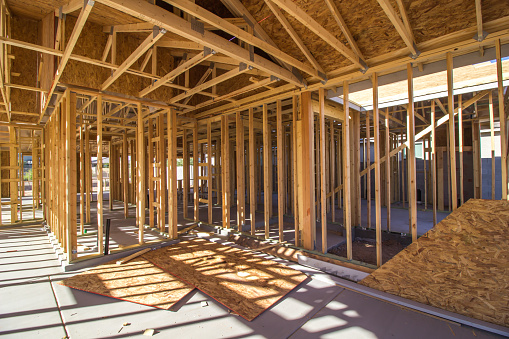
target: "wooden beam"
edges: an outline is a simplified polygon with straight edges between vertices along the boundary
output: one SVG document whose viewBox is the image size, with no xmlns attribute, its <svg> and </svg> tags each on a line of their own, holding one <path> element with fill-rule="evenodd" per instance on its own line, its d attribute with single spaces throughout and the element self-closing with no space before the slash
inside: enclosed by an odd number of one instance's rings
<svg viewBox="0 0 509 339">
<path fill-rule="evenodd" d="M 75 136 L 76 124 L 76 94 L 66 90 L 66 105 L 65 109 L 66 119 L 66 150 L 65 161 L 66 181 L 66 194 L 67 198 L 66 203 L 66 208 L 67 250 L 67 257 L 69 261 L 75 260 L 78 256 L 77 249 L 77 215 L 76 211 L 77 207 L 77 184 L 76 177 L 77 173 L 76 168 L 76 140 Z M 32 158 L 32 163 L 34 164 L 36 160 Z"/>
<path fill-rule="evenodd" d="M 278 20 L 297 46 L 301 51 L 309 62 L 321 73 L 325 74 L 325 72 L 321 66 L 309 50 L 305 45 L 299 36 L 295 31 L 291 25 L 278 8 L 273 4 L 271 0 L 265 0 L 266 5 L 267 5 L 274 15 Z"/>
<path fill-rule="evenodd" d="M 136 139 L 137 147 L 137 154 L 136 158 L 137 162 L 137 182 L 138 186 L 137 193 L 138 229 L 138 241 L 140 245 L 144 243 L 144 235 L 145 213 L 145 201 L 146 197 L 145 178 L 145 154 L 144 125 L 142 109 L 141 103 L 137 103 L 137 118 L 138 122 L 137 127 L 137 135 Z"/>
<path fill-rule="evenodd" d="M 295 240 L 294 246 L 301 246 L 301 238 L 300 234 L 299 219 L 300 213 L 298 205 L 299 196 L 299 186 L 298 163 L 298 132 L 297 123 L 298 115 L 298 96 L 294 95 L 292 99 L 292 132 L 293 141 L 292 139 L 293 173 L 293 197 L 294 203 L 293 210 L 294 218 Z"/>
<path fill-rule="evenodd" d="M 354 39 L 349 30 L 343 18 L 338 9 L 332 0 L 324 0 L 331 13 L 334 19 L 340 28 L 347 40 L 349 44 L 355 53 L 360 59 L 364 59 L 364 58 Z"/>
<path fill-rule="evenodd" d="M 294 75 L 289 71 L 278 66 L 262 57 L 255 54 L 252 61 L 248 51 L 237 45 L 213 33 L 206 31 L 202 34 L 196 31 L 191 28 L 191 23 L 175 15 L 163 10 L 159 7 L 143 2 L 136 0 L 96 0 L 99 2 L 145 21 L 149 22 L 197 43 L 202 43 L 217 52 L 224 54 L 242 62 L 252 65 L 263 71 L 276 76 L 297 86 L 302 87 L 303 83 Z"/>
<path fill-rule="evenodd" d="M 193 186 L 194 208 L 194 218 L 195 222 L 199 222 L 199 191 L 198 193 L 199 187 L 199 180 L 198 178 L 199 174 L 199 170 L 198 141 L 198 125 L 195 121 L 193 131 Z"/>
<path fill-rule="evenodd" d="M 490 90 L 489 97 L 489 112 L 490 128 L 491 162 L 491 200 L 495 200 L 496 166 L 496 153 L 495 142 L 494 119 L 493 96 Z"/>
<path fill-rule="evenodd" d="M 170 103 L 175 103 L 179 101 L 202 91 L 215 85 L 225 81 L 248 71 L 249 67 L 242 63 L 239 67 L 212 79 L 204 83 L 174 97 L 170 99 Z"/>
<path fill-rule="evenodd" d="M 98 241 L 98 251 L 101 255 L 104 251 L 104 246 L 103 233 L 104 229 L 103 222 L 103 182 L 102 184 L 103 176 L 102 162 L 103 148 L 102 125 L 102 109 L 103 111 L 102 97 L 100 94 L 97 98 L 97 221 L 98 231 L 97 235 Z"/>
<path fill-rule="evenodd" d="M 178 238 L 178 226 L 177 203 L 177 117 L 175 109 L 172 108 L 167 110 L 168 136 L 168 232 L 173 240 Z M 193 164 L 197 163 L 197 158 L 193 158 Z M 196 191 L 197 187 L 196 183 L 194 183 L 194 190 Z M 163 218 L 164 220 L 164 213 Z"/>
<path fill-rule="evenodd" d="M 250 200 L 249 198 L 250 206 L 250 213 L 251 235 L 255 236 L 256 231 L 255 222 L 256 209 L 257 203 L 256 198 L 255 175 L 255 146 L 254 123 L 254 115 L 253 108 L 250 108 L 249 111 L 249 183 L 249 188 Z"/>
<path fill-rule="evenodd" d="M 420 53 L 417 49 L 416 43 L 412 38 L 411 33 L 407 29 L 392 6 L 389 0 L 377 0 L 380 5 L 397 31 L 407 46 L 411 53 L 413 58 L 417 58 Z"/>
<path fill-rule="evenodd" d="M 268 85 L 279 81 L 280 80 L 274 77 L 270 77 L 265 79 L 231 92 L 227 94 L 205 101 L 197 105 L 192 109 L 185 110 L 184 113 L 191 113 L 200 108 L 208 106 L 233 97 Z M 204 114 L 208 114 L 206 111 Z"/>
<path fill-rule="evenodd" d="M 281 100 L 277 100 L 276 105 L 277 124 L 276 128 L 277 156 L 277 173 L 278 201 L 278 218 L 279 238 L 279 242 L 284 242 L 284 197 L 286 194 L 284 191 L 284 180 L 285 182 L 283 159 L 284 154 L 283 137 L 284 137 L 282 121 L 282 105 Z"/>
<path fill-rule="evenodd" d="M 476 22 L 477 32 L 475 36 L 473 38 L 478 41 L 480 42 L 484 40 L 484 38 L 489 34 L 485 32 L 484 33 L 483 26 L 482 16 L 481 5 L 481 0 L 475 0 L 476 18 Z"/>
<path fill-rule="evenodd" d="M 244 125 L 240 111 L 236 113 L 236 155 L 237 159 L 236 164 L 236 172 L 237 194 L 237 222 L 239 231 L 242 230 L 243 226 L 245 223 L 245 174 L 244 167 L 245 163 L 244 152 Z"/>
<path fill-rule="evenodd" d="M 484 97 L 489 94 L 490 90 L 485 90 L 478 93 L 472 98 L 466 101 L 462 105 L 463 109 L 465 109 Z M 428 134 L 433 130 L 431 125 L 423 129 L 415 135 L 415 141 L 419 140 Z M 410 141 L 408 140 L 403 143 L 398 147 L 390 152 L 391 157 L 398 153 L 404 149 L 409 147 Z M 446 115 L 437 120 L 436 123 L 435 128 L 440 126 L 449 121 L 449 116 L 447 113 Z M 360 176 L 365 175 L 368 170 L 374 169 L 374 164 L 360 172 Z M 387 157 L 383 156 L 380 160 L 382 162 L 386 161 Z M 458 113 L 457 109 L 455 109 L 454 114 Z M 434 102 L 438 105 L 439 100 Z"/>
<path fill-rule="evenodd" d="M 435 226 L 437 222 L 437 175 L 436 152 L 436 131 L 435 124 L 436 126 L 435 113 L 435 104 L 433 100 L 431 103 L 431 121 L 432 125 L 431 144 L 432 151 L 431 152 L 431 164 L 432 188 L 433 222 L 433 226 Z"/>
<path fill-rule="evenodd" d="M 350 182 L 350 125 L 349 102 L 349 86 L 346 80 L 343 84 L 343 97 L 345 118 L 342 124 L 342 131 L 343 143 L 342 147 L 343 161 L 343 222 L 346 234 L 347 254 L 347 259 L 352 261 L 352 240 L 351 217 L 351 205 Z"/>
<path fill-rule="evenodd" d="M 326 164 L 325 143 L 325 125 L 324 106 L 325 96 L 324 89 L 320 87 L 319 92 L 319 100 L 320 106 L 319 115 L 320 143 L 319 141 L 320 153 L 320 166 L 319 164 L 320 171 L 320 198 L 321 216 L 320 220 L 321 224 L 322 242 L 322 253 L 327 253 L 327 215 L 326 211 L 327 207 L 326 198 L 326 183 L 325 168 Z"/>
<path fill-rule="evenodd" d="M 409 143 L 408 152 L 408 173 L 409 193 L 410 225 L 412 236 L 412 240 L 414 243 L 417 239 L 417 201 L 416 178 L 415 142 L 415 129 L 414 106 L 413 74 L 412 64 L 408 62 L 407 69 L 408 93 L 409 102 L 407 116 L 407 134 Z"/>
<path fill-rule="evenodd" d="M 198 86 L 199 86 L 204 83 L 212 72 L 213 68 L 215 67 L 214 64 L 211 64 L 211 68 L 210 66 L 204 73 L 197 83 L 196 82 L 195 87 Z M 183 102 L 184 105 L 187 105 L 188 103 L 192 98 L 192 96 L 188 96 Z M 189 74 L 188 70 L 185 74 Z"/>
<path fill-rule="evenodd" d="M 158 27 L 154 27 L 154 32 L 149 35 L 138 47 L 113 73 L 101 86 L 101 91 L 105 90 L 111 85 L 133 64 L 149 49 L 166 33 L 166 29 L 159 29 Z"/>
<path fill-rule="evenodd" d="M 500 129 L 501 151 L 501 165 L 502 187 L 502 200 L 509 200 L 508 171 L 508 159 L 507 118 L 505 108 L 505 103 L 503 83 L 502 57 L 501 54 L 501 42 L 499 38 L 496 42 L 497 77 L 498 88 L 498 103 L 499 115 Z M 509 88 L 505 90 L 509 93 Z"/>
<path fill-rule="evenodd" d="M 348 59 L 355 65 L 363 70 L 368 68 L 365 62 L 362 58 L 360 58 L 351 50 L 342 43 L 333 35 L 320 25 L 310 16 L 297 5 L 297 4 L 290 0 L 274 0 L 272 1 L 304 25 Z"/>
<path fill-rule="evenodd" d="M 387 231 L 391 231 L 391 161 L 385 161 L 386 191 L 386 209 Z M 389 112 L 386 108 L 385 117 L 385 155 L 390 158 L 389 153 L 390 155 L 390 141 L 389 118 Z"/>
<path fill-rule="evenodd" d="M 453 82 L 453 58 L 451 52 L 447 52 L 446 56 L 447 60 L 447 76 L 448 98 L 449 131 L 449 153 L 451 168 L 450 166 L 451 186 L 451 190 L 452 210 L 455 211 L 457 207 L 457 191 L 456 168 L 456 161 L 455 130 L 454 113 L 455 115 L 454 105 Z"/>
<path fill-rule="evenodd" d="M 127 141 L 127 131 L 124 131 L 123 135 L 122 148 L 122 173 L 123 189 L 124 211 L 124 218 L 128 218 L 129 214 L 128 209 L 128 181 L 129 183 L 128 174 L 128 157 L 127 152 L 128 154 Z M 110 193 L 110 201 L 113 199 Z"/>
<path fill-rule="evenodd" d="M 464 141 L 463 140 L 463 126 L 462 97 L 461 93 L 458 97 L 458 139 L 459 161 L 459 172 L 460 194 L 460 206 L 464 204 L 464 177 L 463 150 L 464 152 L 463 145 Z"/>
<path fill-rule="evenodd" d="M 270 189 L 269 172 L 271 169 L 270 160 L 272 152 L 271 147 L 269 143 L 269 135 L 271 132 L 268 121 L 268 109 L 266 103 L 263 106 L 263 164 L 264 172 L 263 170 L 264 192 L 264 211 L 265 233 L 265 239 L 269 238 L 270 226 L 270 197 L 269 195 L 271 190 Z"/>
<path fill-rule="evenodd" d="M 310 67 L 302 62 L 283 52 L 278 48 L 240 28 L 233 24 L 195 4 L 193 2 L 186 0 L 163 0 L 166 2 L 181 9 L 205 22 L 222 30 L 253 46 L 257 47 L 280 60 L 292 66 L 313 76 L 320 77 L 320 76 L 316 69 Z"/>
<path fill-rule="evenodd" d="M 76 21 L 75 25 L 67 43 L 66 47 L 62 55 L 58 68 L 56 72 L 45 103 L 43 108 L 39 120 L 39 124 L 42 119 L 50 102 L 52 96 L 57 86 L 73 50 L 77 42 L 79 36 L 83 28 L 95 2 L 92 0 L 87 0 L 84 5 Z"/>
<path fill-rule="evenodd" d="M 231 201 L 230 192 L 230 174 L 229 170 L 230 166 L 230 144 L 229 125 L 228 116 L 221 116 L 221 137 L 222 149 L 221 153 L 222 157 L 221 161 L 222 175 L 222 209 L 223 217 L 222 219 L 224 228 L 230 228 L 230 205 Z"/>
<path fill-rule="evenodd" d="M 202 52 L 190 59 L 182 63 L 177 67 L 155 82 L 139 92 L 139 96 L 143 97 L 150 93 L 156 89 L 169 82 L 173 82 L 174 79 L 181 74 L 214 55 L 211 51 L 207 53 Z"/>
<path fill-rule="evenodd" d="M 170 196 L 174 190 L 176 194 L 176 182 L 174 181 L 175 186 L 170 186 L 170 178 L 168 178 L 168 187 L 166 180 L 167 173 L 171 173 L 170 168 L 167 169 L 166 165 L 165 124 L 165 118 L 166 112 L 162 110 L 159 114 L 157 121 L 158 136 L 159 140 L 157 144 L 158 160 L 159 165 L 157 169 L 159 178 L 158 215 L 158 222 L 160 232 L 166 232 L 166 220 L 165 216 L 167 203 L 168 201 L 169 229 L 168 233 L 174 236 L 173 227 L 174 229 L 176 224 L 170 225 L 170 218 L 171 220 L 170 211 L 171 207 L 170 204 L 172 201 L 168 195 L 168 200 L 167 202 L 166 191 Z M 167 120 L 168 124 L 168 139 L 170 136 L 171 127 L 169 124 L 171 119 L 171 115 Z M 168 162 L 172 161 L 170 157 L 173 154 L 168 150 Z M 171 164 L 167 165 L 171 167 Z"/>
<path fill-rule="evenodd" d="M 382 266 L 382 245 L 381 222 L 381 185 L 380 162 L 380 144 L 379 129 L 380 131 L 379 122 L 378 97 L 378 77 L 377 73 L 374 73 L 372 78 L 373 86 L 373 122 L 374 144 L 374 153 L 375 175 L 375 211 L 376 221 L 375 225 L 376 229 L 376 253 L 377 267 Z"/>
</svg>

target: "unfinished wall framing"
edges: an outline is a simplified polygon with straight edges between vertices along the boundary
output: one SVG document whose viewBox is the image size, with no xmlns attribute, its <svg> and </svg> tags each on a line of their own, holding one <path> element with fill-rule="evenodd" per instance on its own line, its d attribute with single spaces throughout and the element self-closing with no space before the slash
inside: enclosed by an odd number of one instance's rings
<svg viewBox="0 0 509 339">
<path fill-rule="evenodd" d="M 10 224 L 31 219 L 44 219 L 70 262 L 104 254 L 108 246 L 113 252 L 177 237 L 199 222 L 332 257 L 349 264 L 382 266 L 391 251 L 387 239 L 398 233 L 412 242 L 471 198 L 508 199 L 507 136 L 509 65 L 509 7 L 496 1 L 483 1 L 484 16 L 472 6 L 464 6 L 464 19 L 427 18 L 428 4 L 418 2 L 408 9 L 380 0 L 365 16 L 380 23 L 380 31 L 360 30 L 358 8 L 327 0 L 327 7 L 315 0 L 309 2 L 278 0 L 262 2 L 251 1 L 221 0 L 232 14 L 219 17 L 199 1 L 165 0 L 162 6 L 133 0 L 61 1 L 20 5 L 12 0 L 2 0 L 0 7 L 0 80 L 2 120 L 0 126 L 2 209 L 0 224 Z M 359 238 L 372 238 L 369 263 L 361 254 Z M 24 158 L 30 156 L 32 177 L 25 181 Z M 111 235 L 105 221 L 113 221 Z M 22 26 L 34 29 L 24 35 Z M 352 16 L 339 17 L 343 10 Z M 321 10 L 311 13 L 313 5 Z"/>
</svg>

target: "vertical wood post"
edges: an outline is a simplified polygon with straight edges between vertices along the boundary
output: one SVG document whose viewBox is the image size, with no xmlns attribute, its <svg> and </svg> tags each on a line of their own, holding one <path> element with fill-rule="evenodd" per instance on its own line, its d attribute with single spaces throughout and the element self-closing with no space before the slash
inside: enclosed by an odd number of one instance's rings
<svg viewBox="0 0 509 339">
<path fill-rule="evenodd" d="M 297 198 L 299 188 L 298 187 L 298 159 L 297 161 L 298 143 L 297 139 L 298 137 L 297 125 L 298 113 L 298 96 L 294 95 L 292 99 L 292 119 L 293 139 L 292 143 L 293 161 L 293 178 L 294 206 L 293 206 L 295 237 L 295 246 L 300 246 L 299 216 L 298 201 L 298 196 Z"/>
<path fill-rule="evenodd" d="M 103 122 L 102 113 L 103 106 L 102 105 L 102 97 L 100 94 L 97 98 L 97 180 L 98 184 L 97 189 L 97 212 L 98 234 L 97 236 L 99 241 L 98 252 L 103 253 L 104 252 L 103 231 L 103 177 L 102 161 L 103 149 L 102 126 Z"/>
<path fill-rule="evenodd" d="M 249 108 L 249 184 L 250 190 L 249 188 L 250 200 L 249 198 L 250 206 L 250 213 L 251 235 L 254 236 L 256 231 L 255 223 L 256 205 L 256 199 L 255 176 L 255 146 L 254 123 L 254 115 L 253 108 Z"/>
<path fill-rule="evenodd" d="M 281 100 L 277 100 L 276 107 L 277 105 L 277 124 L 276 128 L 277 132 L 277 162 L 278 200 L 278 218 L 279 238 L 279 242 L 284 242 L 284 219 L 284 194 L 285 196 L 284 187 L 284 170 L 283 161 L 284 149 L 283 145 L 282 116 L 282 105 Z"/>
<path fill-rule="evenodd" d="M 413 71 L 411 63 L 407 63 L 407 70 L 408 92 L 409 103 L 408 103 L 407 126 L 407 137 L 409 142 L 408 153 L 408 169 L 409 197 L 410 219 L 410 225 L 412 236 L 412 241 L 417 241 L 417 203 L 416 180 L 416 171 L 415 148 L 415 124 L 413 90 Z"/>
<path fill-rule="evenodd" d="M 263 159 L 264 173 L 263 177 L 264 181 L 264 210 L 265 232 L 265 236 L 266 240 L 269 236 L 270 226 L 270 186 L 271 185 L 269 172 L 271 169 L 270 164 L 269 166 L 271 155 L 272 157 L 270 142 L 270 133 L 271 133 L 268 122 L 268 111 L 267 106 L 265 103 L 263 106 Z"/>
<path fill-rule="evenodd" d="M 457 190 L 456 167 L 456 158 L 455 135 L 454 106 L 453 83 L 453 58 L 451 52 L 447 52 L 447 75 L 448 97 L 449 130 L 449 150 L 450 164 L 451 186 L 451 193 L 452 211 L 456 210 L 457 206 Z"/>
<path fill-rule="evenodd" d="M 497 71 L 498 93 L 498 103 L 499 115 L 500 129 L 501 151 L 501 165 L 502 187 L 502 200 L 509 200 L 508 171 L 508 158 L 507 149 L 508 145 L 507 132 L 507 118 L 505 110 L 504 96 L 503 79 L 502 61 L 501 50 L 501 43 L 500 39 L 496 39 L 496 49 Z"/>
<path fill-rule="evenodd" d="M 347 259 L 352 261 L 352 233 L 351 226 L 350 181 L 350 137 L 349 133 L 350 129 L 349 100 L 348 98 L 349 92 L 348 81 L 343 83 L 344 118 L 343 121 L 343 143 L 342 147 L 343 161 L 343 221 L 346 234 L 347 252 Z"/>
<path fill-rule="evenodd" d="M 168 134 L 168 232 L 172 239 L 178 238 L 178 227 L 177 204 L 177 116 L 174 108 L 170 108 L 167 112 Z M 163 133 L 159 136 L 164 140 Z M 166 190 L 166 183 L 162 188 Z M 160 175 L 165 176 L 165 171 Z M 164 161 L 164 153 L 161 160 Z M 165 143 L 161 141 L 161 146 Z M 164 219 L 164 211 L 163 213 L 163 221 Z M 164 151 L 164 146 L 162 148 Z"/>
<path fill-rule="evenodd" d="M 325 96 L 324 89 L 320 87 L 319 92 L 319 121 L 320 135 L 319 133 L 320 140 L 319 144 L 320 150 L 320 191 L 321 211 L 321 215 L 320 222 L 321 220 L 322 246 L 322 252 L 325 253 L 327 252 L 327 222 L 326 207 L 327 209 L 326 200 L 326 192 L 325 161 L 326 154 L 325 153 L 325 116 L 324 118 L 325 110 L 324 106 L 325 100 Z"/>
<path fill-rule="evenodd" d="M 137 193 L 138 225 L 138 234 L 139 236 L 138 241 L 140 245 L 144 243 L 144 234 L 145 212 L 146 191 L 145 184 L 145 153 L 144 126 L 142 108 L 141 103 L 138 103 L 137 108 L 137 158 L 137 172 L 138 178 L 137 182 L 138 186 Z"/>
<path fill-rule="evenodd" d="M 377 267 L 382 266 L 382 245 L 381 222 L 381 184 L 380 161 L 380 138 L 379 133 L 380 127 L 379 121 L 378 98 L 378 77 L 377 73 L 374 73 L 372 78 L 373 84 L 373 118 L 374 140 L 375 181 L 375 207 L 376 225 L 375 223 L 376 231 L 376 253 Z"/>
</svg>

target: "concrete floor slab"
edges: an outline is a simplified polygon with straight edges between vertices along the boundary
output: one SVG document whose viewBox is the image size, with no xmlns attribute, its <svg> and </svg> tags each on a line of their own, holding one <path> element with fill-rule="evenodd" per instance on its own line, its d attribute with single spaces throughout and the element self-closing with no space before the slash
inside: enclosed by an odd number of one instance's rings
<svg viewBox="0 0 509 339">
<path fill-rule="evenodd" d="M 71 289 L 54 283 L 54 287 L 58 302 L 62 310 L 62 316 L 69 334 L 73 338 L 82 338 L 117 337 L 141 335 L 145 329 L 152 328 L 161 333 L 163 337 L 207 338 L 220 337 L 239 337 L 284 338 L 296 330 L 343 290 L 338 287 L 318 280 L 308 279 L 283 299 L 253 321 L 249 322 L 235 314 L 229 313 L 228 309 L 200 291 L 195 290 L 190 297 L 176 305 L 173 312 L 135 304 Z M 208 306 L 202 308 L 201 301 L 206 301 Z M 132 325 L 121 327 L 124 322 L 128 322 Z"/>
<path fill-rule="evenodd" d="M 46 281 L 40 281 L 32 283 L 27 282 L 0 288 L 0 336 L 14 337 L 33 338 L 37 337 L 44 338 L 61 338 L 66 335 L 52 290 L 50 281 L 47 278 Z"/>
<path fill-rule="evenodd" d="M 370 338 L 374 337 L 417 338 L 473 337 L 490 338 L 497 336 L 409 310 L 349 291 L 335 284 L 325 273 L 280 259 L 275 260 L 306 273 L 310 277 L 284 298 L 251 322 L 229 312 L 227 308 L 204 294 L 196 290 L 179 302 L 169 311 L 157 309 L 76 290 L 59 285 L 58 281 L 79 272 L 63 273 L 45 233 L 39 226 L 0 229 L 0 304 L 0 337 L 28 337 L 61 338 L 67 335 L 72 338 L 102 338 L 143 337 L 143 331 L 148 328 L 155 329 L 159 338 L 285 338 L 292 336 L 297 338 L 332 337 L 349 337 Z M 6 252 L 11 248 L 20 250 L 16 252 Z M 202 307 L 202 301 L 207 301 L 207 307 Z M 131 325 L 123 326 L 127 322 Z"/>
<path fill-rule="evenodd" d="M 292 339 L 305 338 L 390 338 L 421 338 L 425 339 L 432 338 L 436 339 L 456 337 L 461 338 L 496 338 L 500 336 L 465 326 L 461 326 L 455 323 L 424 315 L 420 313 L 375 299 L 349 290 L 345 290 L 291 336 Z"/>
</svg>

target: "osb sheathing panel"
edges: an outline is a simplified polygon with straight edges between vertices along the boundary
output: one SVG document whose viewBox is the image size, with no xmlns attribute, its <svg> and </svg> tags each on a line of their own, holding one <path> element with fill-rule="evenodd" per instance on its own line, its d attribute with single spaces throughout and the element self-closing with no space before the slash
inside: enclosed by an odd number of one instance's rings
<svg viewBox="0 0 509 339">
<path fill-rule="evenodd" d="M 118 265 L 113 261 L 93 268 L 85 272 L 66 279 L 60 282 L 61 285 L 88 292 L 145 305 L 151 306 L 163 309 L 168 309 L 195 288 L 181 281 L 145 259 L 141 258 L 136 258 L 124 264 Z"/>
<path fill-rule="evenodd" d="M 37 69 L 37 52 L 13 46 L 11 51 L 15 58 L 12 60 L 11 73 L 20 73 L 20 76 L 11 76 L 11 82 L 16 84 L 34 87 L 37 87 L 37 72 L 33 71 Z M 17 16 L 11 16 L 11 28 L 12 38 L 14 39 L 36 44 L 38 43 L 38 36 L 39 26 L 37 21 Z M 37 102 L 38 94 L 33 91 L 22 90 L 13 88 L 11 91 L 11 108 L 13 111 L 30 112 L 37 112 Z M 32 121 L 35 117 L 31 116 L 13 115 L 13 120 L 20 121 Z"/>
<path fill-rule="evenodd" d="M 268 260 L 237 248 L 212 242 L 202 239 L 193 239 L 144 254 L 144 257 L 156 265 L 194 286 L 246 319 L 250 321 L 275 303 L 307 278 L 304 274 L 274 261 Z"/>
<path fill-rule="evenodd" d="M 428 232 L 373 273 L 360 282 L 360 284 L 402 297 L 485 321 L 509 327 L 509 202 L 475 199 L 471 199 Z"/>
<path fill-rule="evenodd" d="M 7 0 L 6 3 L 10 10 L 16 14 L 28 17 L 34 19 L 40 20 L 51 11 L 54 11 L 65 4 L 69 3 L 69 0 Z M 113 9 L 100 3 L 95 2 L 93 9 L 89 16 L 89 21 L 104 25 L 116 25 L 121 24 L 141 22 L 140 20 Z M 78 16 L 79 10 L 71 14 Z"/>
<path fill-rule="evenodd" d="M 407 5 L 407 13 L 412 26 L 415 38 L 418 43 L 442 36 L 457 31 L 470 27 L 476 26 L 475 2 L 471 1 L 455 0 L 444 1 L 442 0 L 420 0 L 408 1 L 404 1 Z M 507 1 L 491 0 L 483 0 L 481 4 L 482 6 L 482 12 L 483 22 L 487 22 L 509 15 L 509 4 Z"/>
<path fill-rule="evenodd" d="M 96 89 L 100 89 L 102 85 L 112 73 L 110 69 L 100 67 L 70 60 L 67 65 L 60 81 L 66 83 Z M 81 33 L 73 52 L 73 53 L 95 59 L 101 59 L 108 37 L 108 33 L 103 33 L 103 26 L 91 22 L 87 22 Z M 150 84 L 150 79 L 143 78 L 130 74 L 125 73 L 110 86 L 107 91 L 128 95 L 137 96 L 142 89 Z M 116 64 L 119 65 L 129 57 L 134 50 L 141 44 L 143 40 L 131 34 L 123 33 L 117 33 L 117 53 Z M 165 49 L 158 49 L 158 75 L 163 75 L 168 71 L 173 68 L 173 59 Z M 172 95 L 172 89 L 163 86 L 146 97 L 163 101 L 168 101 Z M 66 23 L 66 42 L 68 41 L 77 18 L 71 16 L 67 16 Z M 145 56 L 142 56 L 130 68 L 138 70 Z M 151 62 L 149 62 L 145 72 L 151 72 Z M 111 62 L 111 51 L 106 61 Z"/>
<path fill-rule="evenodd" d="M 403 42 L 376 0 L 361 0 L 359 1 L 334 1 L 365 58 L 371 57 L 405 47 Z M 352 63 L 344 57 L 327 43 L 283 10 L 283 14 L 288 20 L 299 36 L 326 72 Z M 306 59 L 264 2 L 257 0 L 244 0 L 243 2 L 257 21 L 269 17 L 260 23 L 262 27 L 283 51 L 303 61 Z M 323 27 L 344 44 L 348 46 L 347 41 L 323 0 L 296 0 L 295 3 Z"/>
<path fill-rule="evenodd" d="M 404 43 L 385 13 L 376 0 L 361 0 L 357 1 L 333 0 L 364 57 L 367 59 L 406 47 Z M 459 0 L 417 0 L 413 1 L 403 0 L 417 44 L 426 41 L 469 27 L 475 27 L 476 22 L 474 2 Z M 242 0 L 244 4 L 257 21 L 264 20 L 259 24 L 283 51 L 302 61 L 306 59 L 263 1 L 257 0 Z M 291 16 L 282 10 L 283 14 L 288 20 L 311 52 L 326 71 L 331 71 L 339 67 L 352 64 L 320 38 Z M 296 0 L 295 3 L 340 41 L 350 47 L 328 9 L 323 0 Z M 506 1 L 490 0 L 482 0 L 482 7 L 483 22 L 488 22 L 509 15 L 509 6 Z M 393 8 L 399 13 L 398 7 L 395 1 L 391 1 Z"/>
</svg>

